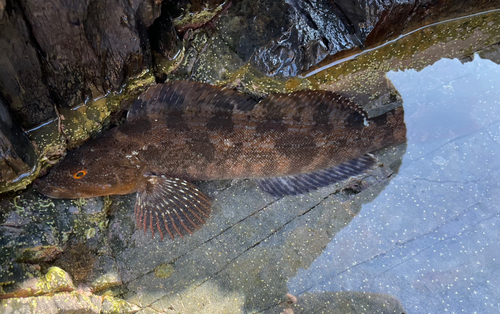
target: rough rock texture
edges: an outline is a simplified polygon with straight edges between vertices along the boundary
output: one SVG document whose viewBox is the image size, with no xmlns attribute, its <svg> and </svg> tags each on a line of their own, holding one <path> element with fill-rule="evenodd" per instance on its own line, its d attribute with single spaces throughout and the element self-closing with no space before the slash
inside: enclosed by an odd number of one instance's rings
<svg viewBox="0 0 500 314">
<path fill-rule="evenodd" d="M 32 127 L 55 117 L 54 104 L 63 107 L 74 107 L 112 91 L 118 90 L 127 79 L 135 76 L 151 66 L 151 58 L 147 28 L 160 13 L 158 1 L 96 1 L 92 2 L 64 1 L 13 0 L 8 2 L 4 16 L 0 22 L 0 46 L 1 52 L 0 93 L 8 100 L 24 127 Z"/>
<path fill-rule="evenodd" d="M 127 285 L 124 299 L 142 307 L 163 310 L 172 305 L 175 314 L 181 312 L 183 307 L 210 313 L 210 302 L 231 303 L 234 311 L 265 311 L 286 300 L 288 278 L 296 274 L 299 268 L 307 268 L 322 251 L 335 235 L 356 216 L 364 202 L 368 202 L 381 192 L 399 166 L 399 157 L 404 154 L 405 144 L 396 149 L 384 150 L 379 157 L 385 165 L 359 181 L 354 179 L 345 184 L 332 186 L 307 195 L 277 199 L 270 197 L 256 188 L 255 183 L 247 180 L 214 189 L 213 185 L 203 185 L 204 191 L 209 191 L 214 203 L 213 216 L 202 230 L 183 240 L 159 243 L 148 234 L 133 229 L 132 217 L 123 210 L 116 210 L 110 226 L 110 238 L 113 242 L 114 252 L 123 280 Z M 170 264 L 173 270 L 168 277 L 160 276 L 153 270 L 165 264 Z M 129 200 L 123 206 L 128 209 L 133 206 L 133 198 Z M 224 291 L 230 291 L 231 295 L 225 296 Z M 340 193 L 338 189 L 348 189 Z M 146 255 L 147 259 L 137 258 Z M 205 303 L 204 298 L 212 301 Z"/>
<path fill-rule="evenodd" d="M 496 1 L 455 1 L 449 0 L 429 1 L 330 1 L 324 0 L 302 1 L 289 0 L 273 1 L 174 1 L 144 0 L 130 2 L 104 0 L 89 2 L 73 1 L 9 0 L 0 6 L 0 93 L 23 128 L 32 128 L 46 122 L 57 125 L 58 138 L 47 145 L 38 145 L 40 159 L 50 164 L 64 153 L 64 148 L 77 146 L 108 124 L 119 120 L 120 114 L 112 115 L 128 104 L 128 100 L 149 84 L 168 79 L 191 79 L 215 84 L 228 83 L 261 96 L 272 91 L 282 92 L 319 86 L 287 84 L 282 79 L 290 79 L 310 68 L 360 51 L 360 47 L 370 47 L 427 24 L 500 6 Z M 44 134 L 46 143 L 48 137 L 54 137 L 53 125 L 32 132 Z M 388 84 L 382 76 L 367 85 L 384 89 Z M 394 94 L 380 97 L 380 102 L 400 103 Z M 94 106 L 102 113 L 83 113 L 84 117 L 75 115 L 76 110 L 83 111 Z M 255 87 L 256 79 L 262 76 L 275 79 Z M 132 83 L 134 77 L 144 78 L 141 83 Z"/>
<path fill-rule="evenodd" d="M 108 296 L 103 297 L 81 292 L 72 292 L 70 293 L 60 293 L 50 296 L 31 297 L 21 298 L 16 298 L 4 300 L 0 303 L 0 308 L 4 314 L 27 313 L 35 314 L 54 313 L 83 313 L 88 314 L 92 313 L 101 314 L 137 313 L 139 309 L 138 307 Z"/>
<path fill-rule="evenodd" d="M 17 124 L 15 120 L 12 116 L 9 109 L 0 97 L 0 190 L 5 190 L 10 183 L 10 188 L 25 188 L 27 183 L 22 184 L 11 184 L 12 182 L 17 181 L 24 177 L 28 176 L 34 172 L 37 158 L 33 145 Z"/>
<path fill-rule="evenodd" d="M 157 79 L 165 80 L 167 75 L 178 67 L 188 50 L 190 42 L 199 30 L 229 49 L 218 57 L 234 54 L 237 60 L 234 64 L 250 63 L 268 76 L 292 77 L 333 55 L 338 59 L 338 53 L 380 43 L 425 25 L 449 18 L 453 18 L 498 7 L 497 1 L 490 0 L 472 1 L 441 0 L 437 1 L 329 1 L 325 0 L 299 1 L 292 0 L 272 1 L 265 0 L 228 2 L 214 1 L 170 1 L 144 0 L 131 2 L 106 0 L 89 2 L 73 1 L 10 0 L 0 3 L 0 10 L 3 16 L 0 20 L 0 91 L 24 128 L 29 128 L 57 117 L 55 107 L 75 107 L 119 89 L 129 78 L 137 76 L 145 70 L 154 70 Z M 207 49 L 202 47 L 201 58 L 213 57 Z"/>
<path fill-rule="evenodd" d="M 50 97 L 50 92 L 43 77 L 42 63 L 37 51 L 37 45 L 32 36 L 30 26 L 24 17 L 22 10 L 19 3 L 9 1 L 9 6 L 0 20 L 0 94 L 4 97 L 23 127 L 27 128 L 35 126 L 52 118 L 55 118 L 54 106 Z"/>
<path fill-rule="evenodd" d="M 56 266 L 68 273 L 74 286 L 80 286 L 84 292 L 58 292 L 52 297 L 47 295 L 2 301 L 3 311 L 26 310 L 55 311 L 63 300 L 71 300 L 65 311 L 106 311 L 107 297 L 97 295 L 115 295 L 125 300 L 132 311 L 138 310 L 142 313 L 202 313 L 252 311 L 267 313 L 313 312 L 309 308 L 330 310 L 330 305 L 347 306 L 348 300 L 356 300 L 357 310 L 383 313 L 388 308 L 404 312 L 395 298 L 385 294 L 329 293 L 297 294 L 297 301 L 290 301 L 288 282 L 294 277 L 305 272 L 338 234 L 359 212 L 362 205 L 376 198 L 397 173 L 405 147 L 401 146 L 377 153 L 383 165 L 364 177 L 301 196 L 275 199 L 259 191 L 252 181 L 206 182 L 198 184 L 213 200 L 213 213 L 206 226 L 188 238 L 161 242 L 135 229 L 133 215 L 135 195 L 85 200 L 50 200 L 31 189 L 18 195 L 3 195 L 0 199 L 0 295 L 22 293 L 32 278 L 43 278 L 50 267 Z M 351 46 L 375 28 L 383 10 L 407 1 L 384 2 L 379 10 L 367 11 L 351 8 L 348 1 L 336 1 L 333 9 L 324 2 L 268 2 L 262 1 L 236 1 L 212 20 L 194 24 L 181 35 L 174 24 L 189 1 L 174 3 L 160 15 L 171 24 L 159 24 L 159 32 L 149 32 L 149 38 L 160 38 L 152 52 L 154 60 L 167 60 L 170 64 L 145 67 L 155 71 L 156 79 L 191 79 L 232 86 L 260 97 L 269 92 L 303 89 L 326 89 L 339 91 L 365 107 L 373 117 L 402 104 L 402 98 L 384 74 L 391 70 L 422 69 L 443 57 L 462 58 L 500 42 L 499 14 L 488 14 L 427 29 L 373 51 L 367 51 L 346 62 L 305 78 L 275 79 L 302 71 L 302 61 L 307 60 L 308 67 L 331 53 L 320 38 L 324 30 L 317 21 L 334 20 L 338 29 L 343 25 L 350 35 L 338 34 Z M 90 91 L 98 93 L 115 87 L 121 74 L 107 67 L 108 61 L 120 65 L 124 59 L 104 47 L 114 47 L 111 40 L 97 31 L 105 23 L 94 17 L 78 22 L 81 15 L 69 15 L 71 32 L 85 32 L 84 40 L 90 36 L 103 45 L 77 46 L 87 59 L 75 58 L 63 51 L 61 60 L 45 57 L 23 15 L 17 15 L 29 2 L 8 2 L 0 23 L 10 23 L 26 40 L 8 41 L 34 66 L 29 66 L 17 59 L 14 53 L 0 54 L 2 69 L 19 69 L 25 65 L 33 85 L 27 85 L 18 72 L 9 83 L 18 90 L 8 103 L 27 127 L 41 115 L 49 119 L 57 116 L 55 107 L 65 118 L 29 133 L 41 150 L 46 149 L 53 140 L 65 148 L 59 135 L 76 132 L 80 142 L 97 130 L 111 112 L 105 105 L 114 95 L 74 110 L 68 109 Z M 64 71 L 74 66 L 81 69 L 70 73 L 71 84 L 53 92 L 62 81 L 53 71 L 43 75 L 45 69 Z M 97 67 L 111 79 L 98 81 L 94 64 L 82 75 L 81 67 L 83 60 L 107 60 Z M 427 17 L 440 10 L 450 17 L 493 5 L 494 1 L 481 1 L 467 12 L 432 8 Z M 40 114 L 24 107 L 28 99 L 38 99 L 28 93 L 40 93 Z M 127 16 L 120 34 L 134 38 L 132 19 Z M 104 2 L 96 2 L 84 8 L 76 7 L 75 12 L 100 12 Z M 141 50 L 134 64 L 144 64 L 148 54 Z M 300 43 L 310 31 L 312 38 L 307 46 Z M 383 40 L 397 34 L 386 34 L 381 29 L 378 39 Z M 320 5 L 324 13 L 312 12 L 311 4 Z M 134 86 L 141 88 L 155 80 L 150 78 Z M 0 93 L 4 94 L 5 78 L 0 75 Z M 158 16 L 158 11 L 150 10 L 140 11 L 149 16 Z M 277 19 L 271 19 L 264 9 L 267 5 Z M 132 42 L 127 53 L 141 45 Z M 154 25 L 153 21 L 143 18 L 144 25 Z M 171 39 L 173 50 L 164 52 Z M 111 25 L 116 25 L 116 16 L 111 15 Z M 427 7 L 444 2 L 426 2 Z M 137 3 L 123 7 L 138 8 Z M 299 21 L 304 29 L 295 29 Z M 371 22 L 362 25 L 363 17 Z M 149 8 L 159 8 L 159 2 Z M 385 219 L 394 217 L 391 211 Z"/>
<path fill-rule="evenodd" d="M 499 2 L 490 0 L 476 1 L 456 1 L 450 0 L 430 1 L 394 1 L 390 0 L 378 1 L 331 1 L 323 0 L 301 1 L 290 0 L 286 1 L 248 1 L 236 2 L 228 11 L 228 15 L 221 17 L 218 27 L 221 36 L 228 46 L 232 48 L 245 63 L 250 59 L 251 64 L 267 75 L 287 78 L 298 75 L 330 56 L 326 61 L 331 62 L 344 54 L 353 53 L 366 47 L 370 48 L 423 26 L 440 21 L 499 7 Z"/>
<path fill-rule="evenodd" d="M 138 312 L 139 308 L 122 300 L 114 298 L 112 295 L 101 296 L 93 295 L 88 289 L 76 288 L 69 274 L 58 267 L 50 267 L 44 276 L 31 278 L 22 282 L 14 293 L 3 293 L 0 289 L 0 309 L 2 313 L 107 313 L 133 313 Z"/>
</svg>

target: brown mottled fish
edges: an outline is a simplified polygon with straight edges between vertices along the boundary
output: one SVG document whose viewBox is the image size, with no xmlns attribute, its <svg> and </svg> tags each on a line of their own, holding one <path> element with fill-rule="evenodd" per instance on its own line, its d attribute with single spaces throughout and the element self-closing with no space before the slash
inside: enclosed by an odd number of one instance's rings
<svg viewBox="0 0 500 314">
<path fill-rule="evenodd" d="M 157 85 L 142 94 L 134 103 L 129 112 L 125 123 L 106 132 L 100 137 L 72 151 L 45 176 L 37 180 L 35 185 L 41 193 L 54 198 L 71 198 L 90 197 L 137 192 L 135 212 L 137 226 L 145 231 L 148 227 L 154 234 L 157 230 L 161 237 L 191 233 L 202 225 L 209 216 L 211 204 L 208 197 L 188 181 L 197 180 L 214 180 L 240 178 L 254 178 L 261 189 L 274 196 L 297 195 L 361 174 L 375 165 L 377 161 L 369 153 L 381 148 L 405 142 L 406 136 L 403 108 L 400 107 L 375 118 L 369 118 L 364 109 L 335 93 L 324 91 L 301 91 L 288 94 L 273 94 L 259 102 L 244 94 L 200 83 L 183 81 Z"/>
</svg>

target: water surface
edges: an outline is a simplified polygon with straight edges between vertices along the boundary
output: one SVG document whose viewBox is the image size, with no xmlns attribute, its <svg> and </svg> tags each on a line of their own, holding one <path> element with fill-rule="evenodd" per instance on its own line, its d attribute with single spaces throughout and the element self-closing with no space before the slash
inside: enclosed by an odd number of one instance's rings
<svg viewBox="0 0 500 314">
<path fill-rule="evenodd" d="M 473 61 L 463 64 L 458 60 L 443 59 L 420 71 L 389 72 L 387 75 L 403 97 L 408 134 L 408 146 L 399 173 L 373 202 L 363 205 L 360 214 L 346 227 L 337 234 L 309 269 L 300 269 L 297 275 L 287 281 L 291 294 L 300 295 L 305 292 L 342 291 L 358 291 L 390 294 L 398 298 L 409 313 L 498 313 L 500 309 L 500 171 L 500 66 L 476 55 Z"/>
</svg>

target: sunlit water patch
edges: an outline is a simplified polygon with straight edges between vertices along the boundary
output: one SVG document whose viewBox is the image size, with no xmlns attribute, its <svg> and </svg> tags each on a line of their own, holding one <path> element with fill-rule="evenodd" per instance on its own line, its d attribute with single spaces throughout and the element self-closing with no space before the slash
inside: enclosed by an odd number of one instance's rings
<svg viewBox="0 0 500 314">
<path fill-rule="evenodd" d="M 408 148 L 399 173 L 376 200 L 363 206 L 359 215 L 345 228 L 337 234 L 320 257 L 315 260 L 309 269 L 300 269 L 297 275 L 287 281 L 291 294 L 300 295 L 306 292 L 339 291 L 360 291 L 390 294 L 400 299 L 404 307 L 411 313 L 498 313 L 500 305 L 500 217 L 500 66 L 476 56 L 473 61 L 463 64 L 458 60 L 444 59 L 420 71 L 391 72 L 387 74 L 404 99 L 405 117 L 408 129 Z"/>
</svg>

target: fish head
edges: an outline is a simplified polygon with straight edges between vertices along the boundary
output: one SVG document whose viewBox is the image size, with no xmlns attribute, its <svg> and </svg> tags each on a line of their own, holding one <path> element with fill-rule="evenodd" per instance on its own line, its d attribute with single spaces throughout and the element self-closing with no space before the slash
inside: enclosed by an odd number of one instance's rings
<svg viewBox="0 0 500 314">
<path fill-rule="evenodd" d="M 51 168 L 47 175 L 39 178 L 34 182 L 34 187 L 41 193 L 52 198 L 86 198 L 117 194 L 126 194 L 134 192 L 138 189 L 142 175 L 142 170 L 140 164 L 133 164 L 127 159 L 122 157 L 110 147 L 103 149 L 94 145 L 86 145 L 69 152 L 61 161 Z"/>
</svg>

